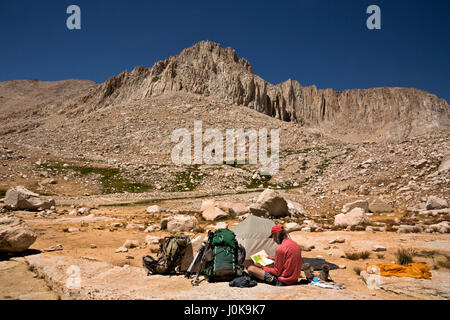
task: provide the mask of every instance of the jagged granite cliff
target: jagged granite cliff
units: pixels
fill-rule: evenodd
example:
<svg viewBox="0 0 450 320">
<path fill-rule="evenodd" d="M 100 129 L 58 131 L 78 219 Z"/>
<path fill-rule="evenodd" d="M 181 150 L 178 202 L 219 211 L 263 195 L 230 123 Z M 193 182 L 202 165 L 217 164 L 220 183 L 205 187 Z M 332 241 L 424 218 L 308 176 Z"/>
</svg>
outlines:
<svg viewBox="0 0 450 320">
<path fill-rule="evenodd" d="M 215 97 L 234 104 L 243 105 L 284 121 L 291 121 L 306 126 L 316 127 L 340 137 L 359 136 L 369 136 L 382 139 L 389 138 L 398 139 L 424 133 L 437 128 L 450 128 L 449 107 L 446 101 L 422 90 L 411 88 L 382 88 L 335 91 L 331 89 L 320 90 L 313 86 L 302 87 L 297 81 L 289 80 L 277 85 L 272 85 L 253 73 L 251 64 L 247 60 L 238 57 L 233 48 L 222 48 L 219 44 L 208 41 L 202 41 L 189 48 L 185 49 L 178 55 L 156 63 L 151 68 L 137 67 L 131 72 L 124 72 L 111 78 L 79 99 L 73 106 L 84 109 L 92 110 L 101 106 L 142 99 L 175 91 L 182 91 Z"/>
</svg>

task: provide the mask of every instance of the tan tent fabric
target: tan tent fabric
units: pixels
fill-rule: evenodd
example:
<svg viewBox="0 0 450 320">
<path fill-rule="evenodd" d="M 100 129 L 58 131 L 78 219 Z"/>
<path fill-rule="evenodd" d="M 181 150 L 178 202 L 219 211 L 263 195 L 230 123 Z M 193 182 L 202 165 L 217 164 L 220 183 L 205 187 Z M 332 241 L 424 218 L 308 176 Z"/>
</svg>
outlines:
<svg viewBox="0 0 450 320">
<path fill-rule="evenodd" d="M 236 235 L 237 241 L 245 247 L 246 251 L 246 260 L 250 259 L 250 256 L 264 249 L 269 256 L 275 256 L 275 252 L 278 245 L 270 238 L 269 239 L 271 229 L 275 224 L 273 221 L 252 215 L 249 215 L 246 219 L 231 229 Z"/>
</svg>

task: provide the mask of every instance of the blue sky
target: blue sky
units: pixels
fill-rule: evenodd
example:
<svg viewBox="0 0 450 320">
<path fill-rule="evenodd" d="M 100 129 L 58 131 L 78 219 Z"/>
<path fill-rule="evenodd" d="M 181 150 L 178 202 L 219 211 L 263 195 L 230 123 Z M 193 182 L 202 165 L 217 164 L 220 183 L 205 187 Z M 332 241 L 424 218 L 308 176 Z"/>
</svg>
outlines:
<svg viewBox="0 0 450 320">
<path fill-rule="evenodd" d="M 233 0 L 222 1 L 202 0 L 180 1 L 138 0 L 123 1 L 103 0 L 41 0 L 0 0 L 0 81 L 6 80 L 35 78 L 48 81 L 75 78 L 102 82 L 124 70 L 131 70 L 135 65 L 151 66 L 157 61 L 179 53 L 182 49 L 202 40 L 212 40 L 234 48 L 240 57 L 244 57 L 252 63 L 254 72 L 269 82 L 276 84 L 289 78 L 297 80 L 303 85 L 315 85 L 319 88 L 333 88 L 337 90 L 386 86 L 414 87 L 431 92 L 450 102 L 450 0 L 390 0 L 386 1 L 346 0 L 237 1 Z M 78 5 L 82 11 L 81 30 L 71 31 L 66 28 L 66 8 L 72 4 Z M 368 30 L 366 8 L 373 3 L 381 8 L 381 30 Z"/>
</svg>

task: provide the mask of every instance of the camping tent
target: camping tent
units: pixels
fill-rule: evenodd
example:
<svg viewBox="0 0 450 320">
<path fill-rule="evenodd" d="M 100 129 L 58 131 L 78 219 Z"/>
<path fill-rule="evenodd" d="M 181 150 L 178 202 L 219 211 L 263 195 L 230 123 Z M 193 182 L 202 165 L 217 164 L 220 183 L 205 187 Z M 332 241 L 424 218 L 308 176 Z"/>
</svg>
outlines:
<svg viewBox="0 0 450 320">
<path fill-rule="evenodd" d="M 246 260 L 251 259 L 250 256 L 264 249 L 269 256 L 275 256 L 275 252 L 278 245 L 269 236 L 272 228 L 275 224 L 273 221 L 252 215 L 249 215 L 246 219 L 231 229 L 236 235 L 239 244 L 242 244 L 246 250 Z"/>
</svg>

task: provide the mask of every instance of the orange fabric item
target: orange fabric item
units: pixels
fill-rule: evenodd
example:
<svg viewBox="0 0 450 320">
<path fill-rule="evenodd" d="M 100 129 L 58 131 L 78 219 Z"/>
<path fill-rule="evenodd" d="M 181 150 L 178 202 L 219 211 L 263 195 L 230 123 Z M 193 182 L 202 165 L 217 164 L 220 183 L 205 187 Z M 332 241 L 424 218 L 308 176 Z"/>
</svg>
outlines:
<svg viewBox="0 0 450 320">
<path fill-rule="evenodd" d="M 374 266 L 378 267 L 380 271 L 380 276 L 388 276 L 405 277 L 409 277 L 419 279 L 431 279 L 431 275 L 430 268 L 424 264 L 418 263 L 413 263 L 406 265 L 402 265 L 390 263 L 379 263 L 381 264 L 367 265 L 366 270 L 372 267 L 372 271 Z"/>
</svg>

